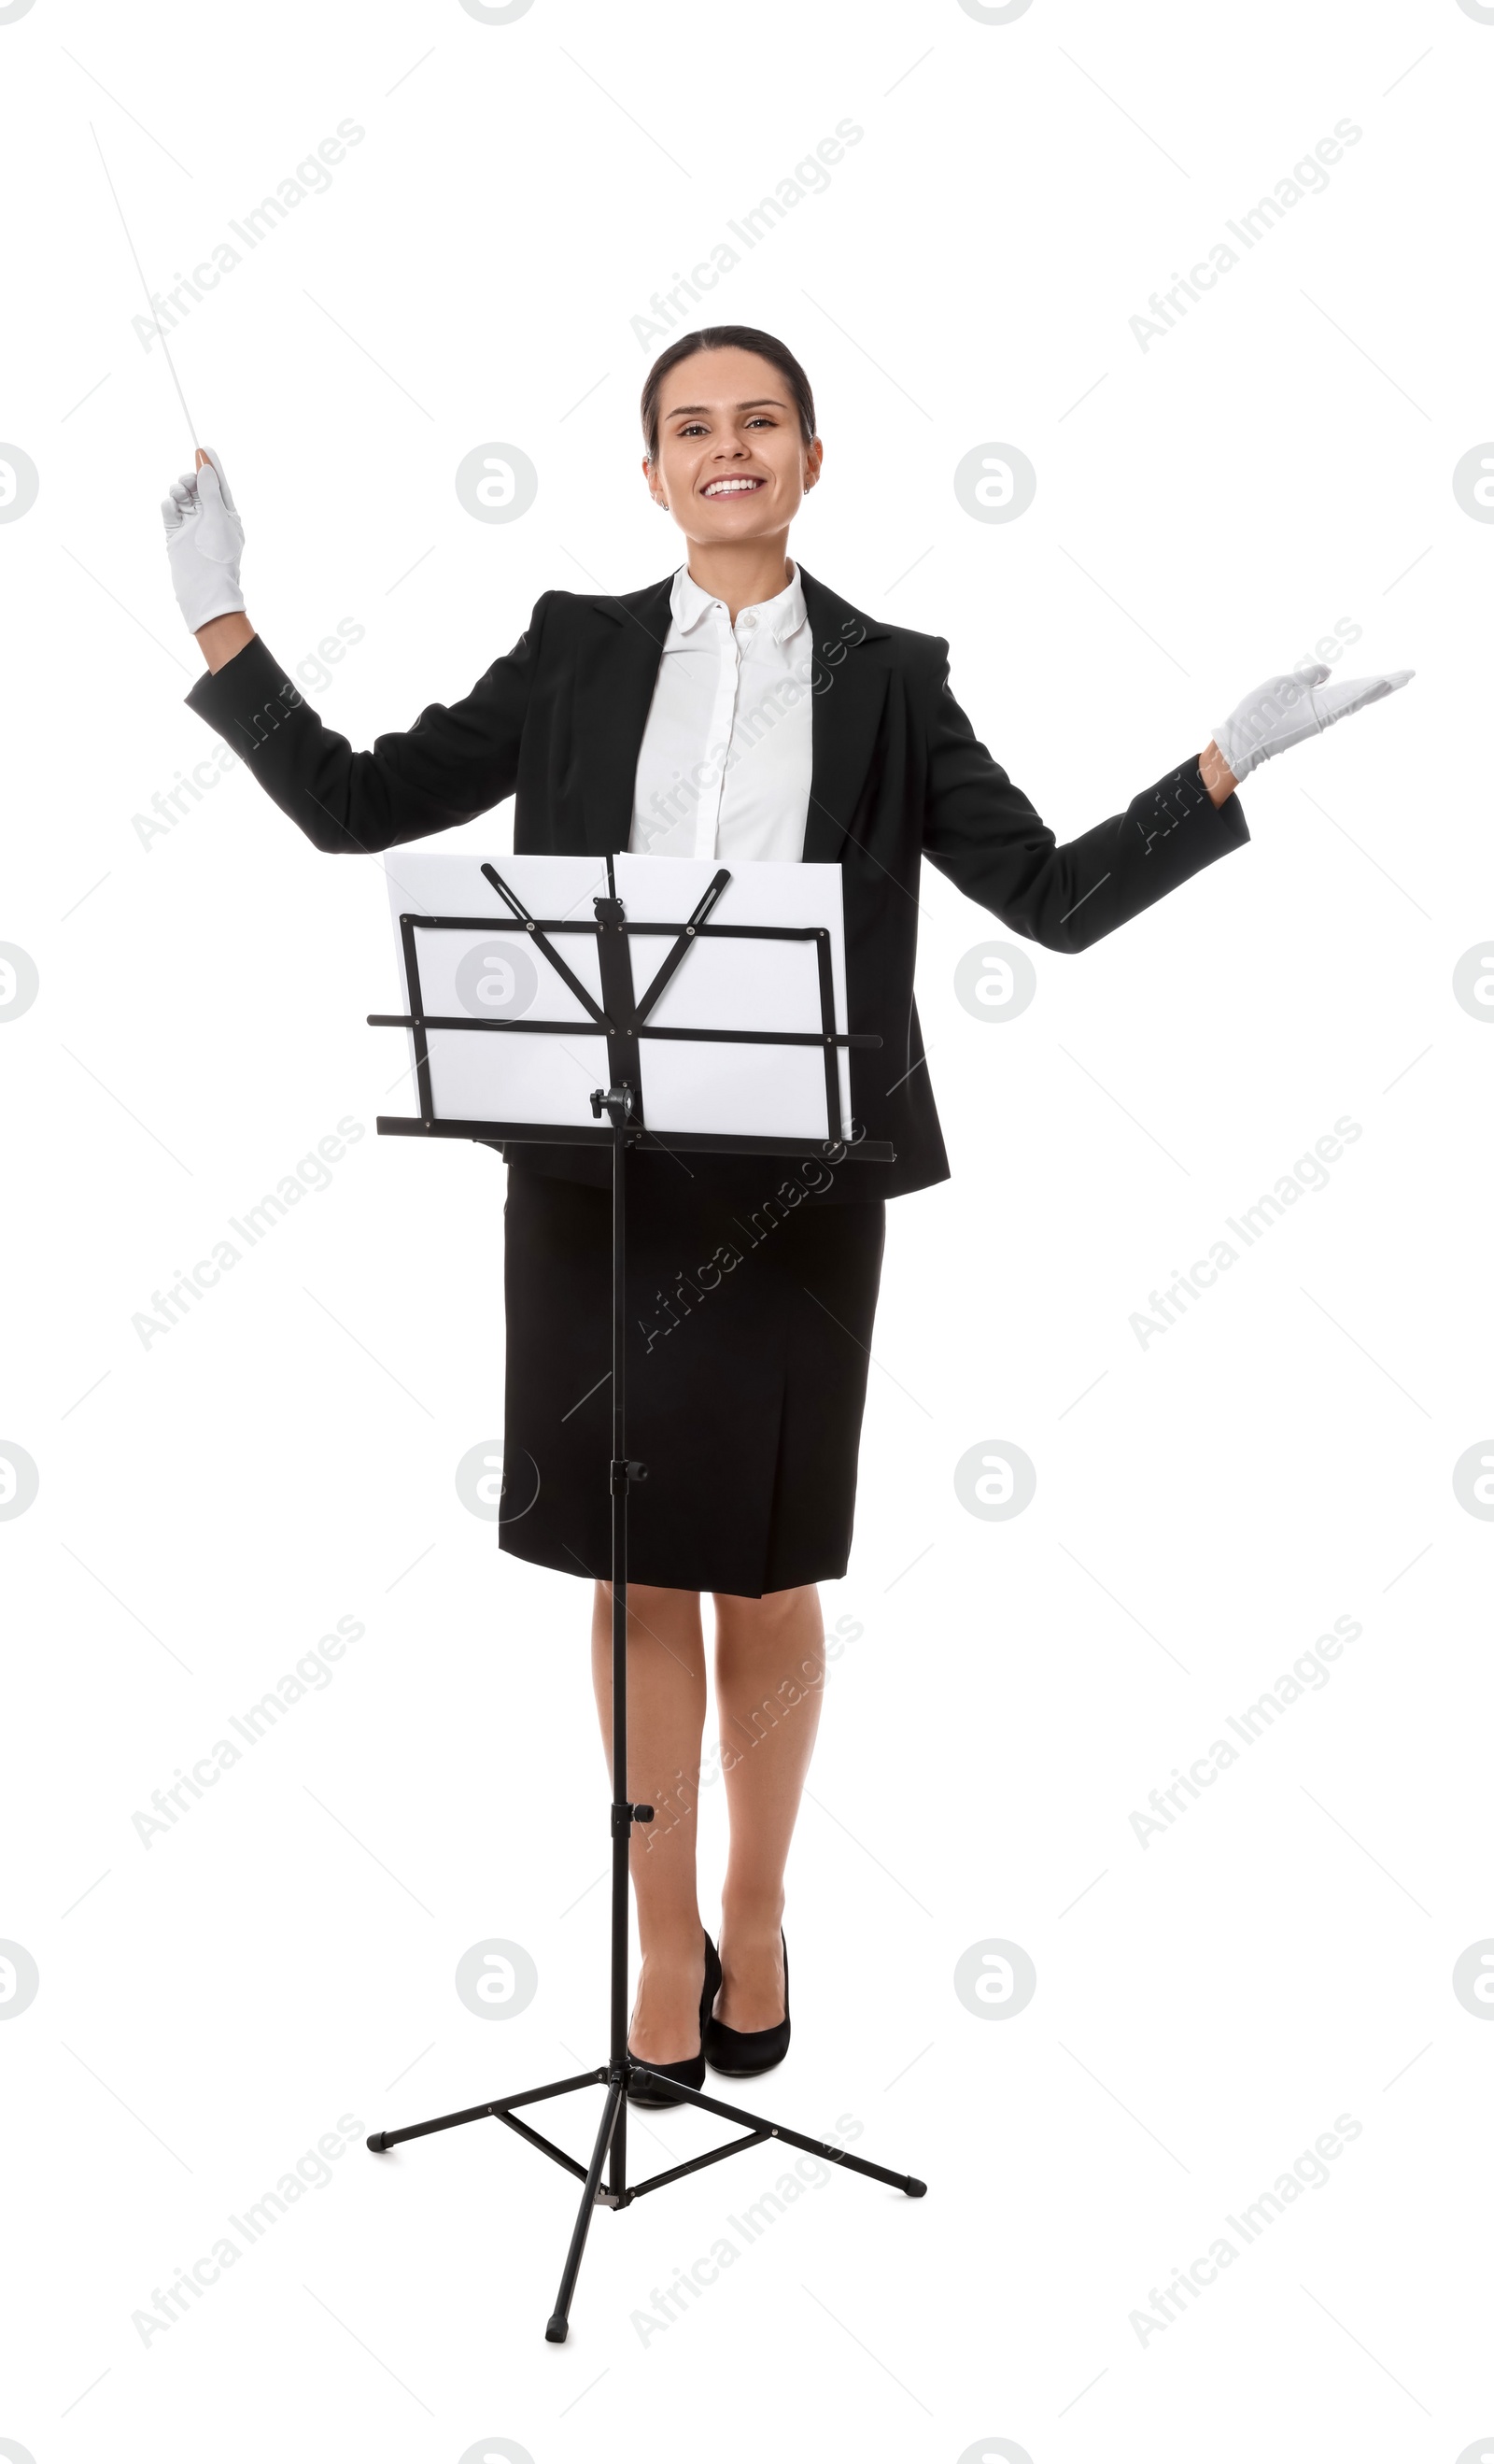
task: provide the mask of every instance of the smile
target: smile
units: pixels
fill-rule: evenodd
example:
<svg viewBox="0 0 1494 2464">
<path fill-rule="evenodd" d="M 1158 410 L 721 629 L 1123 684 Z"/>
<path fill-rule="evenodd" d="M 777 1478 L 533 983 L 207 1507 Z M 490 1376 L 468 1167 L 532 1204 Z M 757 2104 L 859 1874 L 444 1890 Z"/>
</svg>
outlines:
<svg viewBox="0 0 1494 2464">
<path fill-rule="evenodd" d="M 732 494 L 742 494 L 755 492 L 766 484 L 762 478 L 756 476 L 741 476 L 715 480 L 708 484 L 703 493 L 708 498 Z"/>
</svg>

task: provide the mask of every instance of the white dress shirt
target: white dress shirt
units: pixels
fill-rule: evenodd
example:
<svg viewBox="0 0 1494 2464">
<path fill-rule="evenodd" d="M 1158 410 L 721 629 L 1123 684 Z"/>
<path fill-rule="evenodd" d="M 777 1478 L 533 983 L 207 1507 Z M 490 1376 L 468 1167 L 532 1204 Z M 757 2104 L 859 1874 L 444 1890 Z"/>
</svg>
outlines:
<svg viewBox="0 0 1494 2464">
<path fill-rule="evenodd" d="M 802 588 L 797 566 L 787 586 L 774 599 L 740 611 L 734 627 L 724 603 L 709 595 L 692 577 L 686 564 L 674 576 L 670 600 L 671 618 L 636 768 L 629 850 L 651 855 L 767 861 L 802 861 L 812 774 L 811 639 Z"/>
</svg>

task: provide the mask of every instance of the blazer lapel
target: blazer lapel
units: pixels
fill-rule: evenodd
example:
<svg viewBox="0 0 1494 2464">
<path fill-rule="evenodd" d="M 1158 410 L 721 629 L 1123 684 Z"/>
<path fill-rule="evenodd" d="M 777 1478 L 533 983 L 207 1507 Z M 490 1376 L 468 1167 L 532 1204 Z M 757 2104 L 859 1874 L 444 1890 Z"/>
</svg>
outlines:
<svg viewBox="0 0 1494 2464">
<path fill-rule="evenodd" d="M 586 649 L 580 667 L 578 705 L 582 734 L 580 751 L 582 808 L 586 851 L 594 855 L 626 850 L 630 831 L 636 766 L 670 618 L 672 573 L 655 584 L 623 598 L 599 603 L 615 621 L 616 629 L 596 632 Z"/>
<path fill-rule="evenodd" d="M 812 781 L 803 852 L 804 862 L 842 861 L 874 745 L 886 697 L 888 677 L 884 663 L 867 658 L 865 643 L 886 638 L 888 631 L 818 582 L 800 565 L 813 648 Z"/>
</svg>

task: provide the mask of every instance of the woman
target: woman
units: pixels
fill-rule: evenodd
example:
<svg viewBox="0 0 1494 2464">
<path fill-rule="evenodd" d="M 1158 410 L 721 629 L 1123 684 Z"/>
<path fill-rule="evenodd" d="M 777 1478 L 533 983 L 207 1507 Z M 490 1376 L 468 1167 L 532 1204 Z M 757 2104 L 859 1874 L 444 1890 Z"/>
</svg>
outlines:
<svg viewBox="0 0 1494 2464">
<path fill-rule="evenodd" d="M 1405 672 L 1328 686 L 1326 665 L 1269 679 L 1192 756 L 1107 821 L 1062 847 L 979 740 L 948 689 L 947 643 L 864 616 L 788 559 L 788 528 L 824 460 L 807 377 L 784 344 L 752 328 L 714 327 L 678 339 L 654 363 L 643 391 L 644 480 L 688 546 L 674 574 L 621 598 L 547 591 L 516 647 L 460 701 L 358 753 L 323 724 L 249 626 L 237 574 L 243 529 L 215 461 L 177 482 L 164 509 L 174 586 L 209 670 L 187 697 L 321 850 L 375 852 L 468 821 L 516 791 L 515 850 L 842 863 L 849 1028 L 881 1044 L 850 1058 L 853 1114 L 896 1162 L 799 1167 L 643 1151 L 629 1160 L 630 1443 L 651 1475 L 629 1503 L 629 1797 L 659 1809 L 631 1843 L 642 1964 L 628 2044 L 639 2057 L 699 2088 L 706 2063 L 738 2077 L 781 2060 L 790 2034 L 782 1879 L 824 1692 L 823 1626 L 816 1582 L 845 1574 L 887 1199 L 948 1177 L 912 991 L 921 854 L 1010 928 L 1056 951 L 1083 949 L 1249 837 L 1235 787 L 1256 764 L 1408 680 Z M 582 1150 L 517 1148 L 506 1157 L 506 1453 L 535 1458 L 539 1494 L 499 1535 L 510 1551 L 594 1579 L 593 1669 L 604 1741 L 609 1733 L 607 1156 Z M 731 1837 L 718 1951 L 704 1933 L 695 1896 L 695 1812 L 706 1693 L 700 1595 L 714 1594 L 716 1686 Z"/>
</svg>

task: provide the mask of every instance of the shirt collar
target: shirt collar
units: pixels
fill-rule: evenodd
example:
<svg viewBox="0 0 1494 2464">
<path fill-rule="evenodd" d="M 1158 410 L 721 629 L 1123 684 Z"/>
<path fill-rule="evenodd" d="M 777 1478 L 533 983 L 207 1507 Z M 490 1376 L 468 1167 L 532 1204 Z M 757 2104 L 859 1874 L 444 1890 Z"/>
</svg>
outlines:
<svg viewBox="0 0 1494 2464">
<path fill-rule="evenodd" d="M 769 633 L 778 644 L 785 641 L 806 621 L 807 613 L 798 563 L 794 563 L 790 583 L 773 600 L 756 605 L 753 611 L 758 619 L 758 631 Z M 673 579 L 670 597 L 671 620 L 681 633 L 692 629 L 718 604 L 690 574 L 687 562 L 678 568 Z"/>
</svg>

